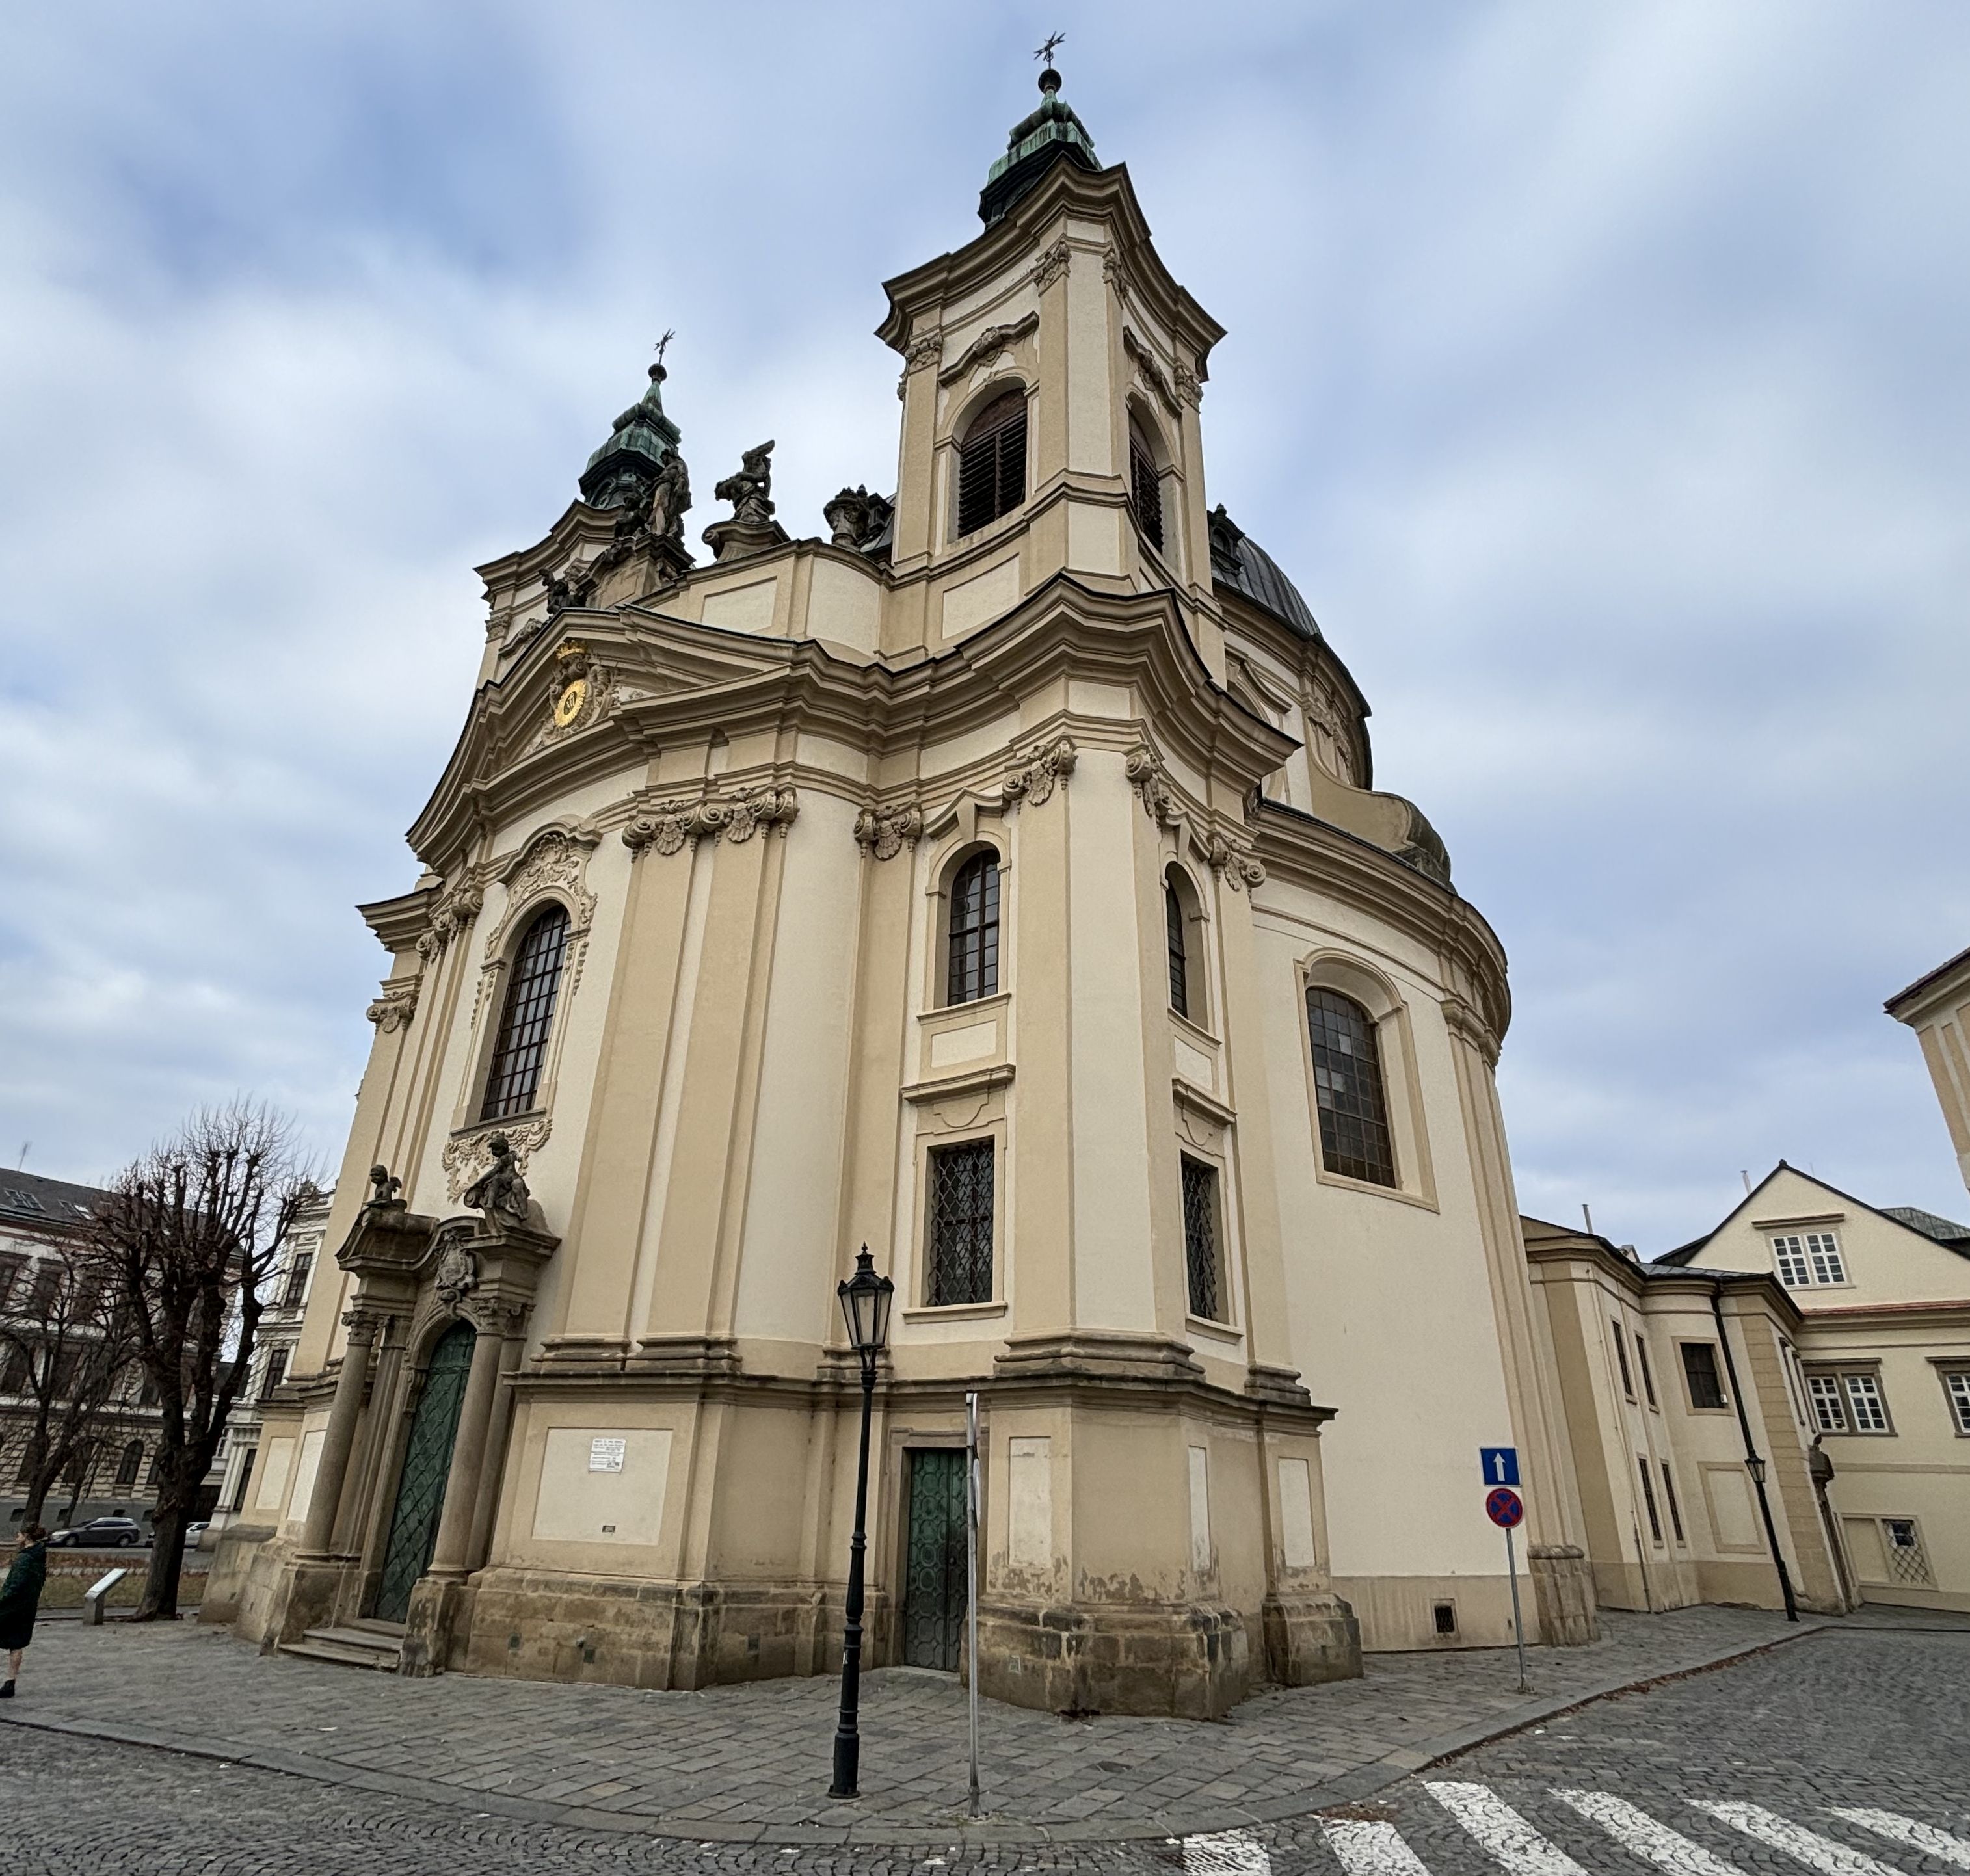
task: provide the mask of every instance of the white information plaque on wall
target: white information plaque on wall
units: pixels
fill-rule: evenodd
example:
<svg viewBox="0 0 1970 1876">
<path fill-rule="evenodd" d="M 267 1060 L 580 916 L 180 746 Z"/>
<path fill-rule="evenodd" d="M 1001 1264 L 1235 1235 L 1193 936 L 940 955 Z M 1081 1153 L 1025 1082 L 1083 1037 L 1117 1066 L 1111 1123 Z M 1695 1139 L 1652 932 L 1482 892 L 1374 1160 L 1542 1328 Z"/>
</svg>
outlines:
<svg viewBox="0 0 1970 1876">
<path fill-rule="evenodd" d="M 621 1436 L 599 1436 L 592 1439 L 590 1444 L 588 1470 L 591 1472 L 620 1472 L 623 1469 L 626 1441 Z"/>
</svg>

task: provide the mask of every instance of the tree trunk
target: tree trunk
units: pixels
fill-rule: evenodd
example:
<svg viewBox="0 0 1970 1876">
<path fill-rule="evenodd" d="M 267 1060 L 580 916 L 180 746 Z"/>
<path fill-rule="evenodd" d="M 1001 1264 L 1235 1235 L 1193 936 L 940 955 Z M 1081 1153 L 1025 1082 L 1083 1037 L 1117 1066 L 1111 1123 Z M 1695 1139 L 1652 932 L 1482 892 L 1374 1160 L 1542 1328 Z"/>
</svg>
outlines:
<svg viewBox="0 0 1970 1876">
<path fill-rule="evenodd" d="M 160 1468 L 158 1497 L 153 1515 L 154 1541 L 145 1583 L 137 1608 L 128 1619 L 136 1622 L 176 1620 L 180 1574 L 184 1550 L 185 1530 L 196 1488 L 187 1489 L 184 1475 L 188 1455 L 181 1451 L 167 1456 Z"/>
</svg>

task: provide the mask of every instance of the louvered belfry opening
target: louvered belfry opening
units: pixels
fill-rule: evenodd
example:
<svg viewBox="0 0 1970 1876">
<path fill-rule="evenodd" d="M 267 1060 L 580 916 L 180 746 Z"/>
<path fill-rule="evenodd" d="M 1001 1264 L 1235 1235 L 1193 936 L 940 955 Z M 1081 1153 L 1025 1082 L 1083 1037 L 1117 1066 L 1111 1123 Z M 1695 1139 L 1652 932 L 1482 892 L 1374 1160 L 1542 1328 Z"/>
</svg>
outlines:
<svg viewBox="0 0 1970 1876">
<path fill-rule="evenodd" d="M 566 908 L 555 904 L 541 912 L 528 927 L 515 960 L 487 1083 L 481 1119 L 494 1120 L 527 1111 L 533 1103 L 545 1062 L 570 924 Z"/>
<path fill-rule="evenodd" d="M 1026 394 L 1016 389 L 993 401 L 971 424 L 959 449 L 957 535 L 969 535 L 1018 507 L 1025 499 L 1027 421 Z"/>
<path fill-rule="evenodd" d="M 1139 427 L 1132 420 L 1130 428 L 1130 506 L 1140 531 L 1160 553 L 1164 545 L 1164 537 L 1161 482 L 1152 453 Z"/>
<path fill-rule="evenodd" d="M 979 853 L 961 868 L 953 881 L 949 904 L 947 1004 L 958 1005 L 997 994 L 1000 920 L 1000 878 L 996 854 Z"/>
</svg>

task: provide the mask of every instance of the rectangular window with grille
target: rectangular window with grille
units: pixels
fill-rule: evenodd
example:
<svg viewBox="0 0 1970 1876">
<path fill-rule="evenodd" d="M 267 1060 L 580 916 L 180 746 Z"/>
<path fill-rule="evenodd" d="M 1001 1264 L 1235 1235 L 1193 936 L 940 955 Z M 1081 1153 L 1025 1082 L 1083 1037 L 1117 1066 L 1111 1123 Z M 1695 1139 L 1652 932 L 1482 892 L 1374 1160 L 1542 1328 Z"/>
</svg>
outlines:
<svg viewBox="0 0 1970 1876">
<path fill-rule="evenodd" d="M 1842 1433 L 1848 1431 L 1848 1420 L 1837 1377 L 1816 1375 L 1808 1376 L 1809 1396 L 1813 1411 L 1815 1427 L 1820 1432 Z"/>
<path fill-rule="evenodd" d="M 312 1253 L 301 1252 L 295 1254 L 290 1267 L 282 1301 L 284 1307 L 289 1308 L 300 1307 L 305 1298 L 313 1261 Z"/>
<path fill-rule="evenodd" d="M 1772 1241 L 1776 1265 L 1782 1283 L 1792 1288 L 1845 1284 L 1848 1280 L 1836 1235 L 1831 1232 L 1774 1235 Z"/>
<path fill-rule="evenodd" d="M 1806 1381 L 1816 1429 L 1821 1432 L 1884 1435 L 1893 1433 L 1884 1394 L 1877 1373 L 1871 1369 L 1809 1373 Z"/>
<path fill-rule="evenodd" d="M 1213 1167 L 1185 1156 L 1180 1160 L 1188 1308 L 1193 1315 L 1213 1322 L 1227 1319 L 1223 1306 L 1217 1172 Z"/>
<path fill-rule="evenodd" d="M 1844 1376 L 1848 1401 L 1855 1431 L 1861 1433 L 1888 1433 L 1890 1430 L 1884 1397 L 1877 1378 L 1871 1374 L 1855 1373 Z"/>
<path fill-rule="evenodd" d="M 1970 1370 L 1946 1372 L 1942 1376 L 1955 1430 L 1960 1435 L 1970 1436 Z"/>
<path fill-rule="evenodd" d="M 926 1304 L 942 1306 L 990 1302 L 993 1292 L 993 1261 L 995 1143 L 987 1140 L 930 1151 Z"/>
<path fill-rule="evenodd" d="M 1692 1406 L 1698 1409 L 1718 1409 L 1727 1404 L 1719 1371 L 1716 1344 L 1707 1342 L 1683 1342 L 1679 1347 Z"/>
<path fill-rule="evenodd" d="M 1130 452 L 1131 508 L 1139 530 L 1159 552 L 1163 548 L 1164 540 L 1162 491 L 1159 475 L 1147 446 L 1132 427 L 1130 439 Z"/>
</svg>

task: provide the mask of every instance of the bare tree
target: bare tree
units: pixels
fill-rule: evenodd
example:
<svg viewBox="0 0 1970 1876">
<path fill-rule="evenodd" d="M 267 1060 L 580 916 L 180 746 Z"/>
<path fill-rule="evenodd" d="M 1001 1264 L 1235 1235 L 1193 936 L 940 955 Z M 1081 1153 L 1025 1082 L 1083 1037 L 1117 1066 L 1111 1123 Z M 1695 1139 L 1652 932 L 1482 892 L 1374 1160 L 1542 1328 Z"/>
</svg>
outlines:
<svg viewBox="0 0 1970 1876">
<path fill-rule="evenodd" d="M 64 1477 L 76 1485 L 71 1508 L 93 1462 L 107 1423 L 115 1417 L 133 1380 L 134 1342 L 129 1318 L 96 1267 L 91 1244 L 65 1234 L 41 1238 L 28 1282 L 16 1284 L 0 1316 L 0 1388 L 26 1403 L 16 1420 L 22 1434 L 15 1475 L 25 1495 L 22 1522 L 41 1523 L 46 1498 Z"/>
<path fill-rule="evenodd" d="M 297 1156 L 291 1121 L 263 1105 L 242 1101 L 196 1113 L 175 1137 L 153 1148 L 110 1183 L 108 1198 L 98 1206 L 90 1237 L 98 1269 L 130 1318 L 135 1349 L 161 1413 L 155 1473 L 154 1545 L 135 1621 L 174 1618 L 187 1523 L 220 1441 L 229 1410 L 246 1385 L 266 1284 L 282 1237 L 314 1187 Z"/>
</svg>

